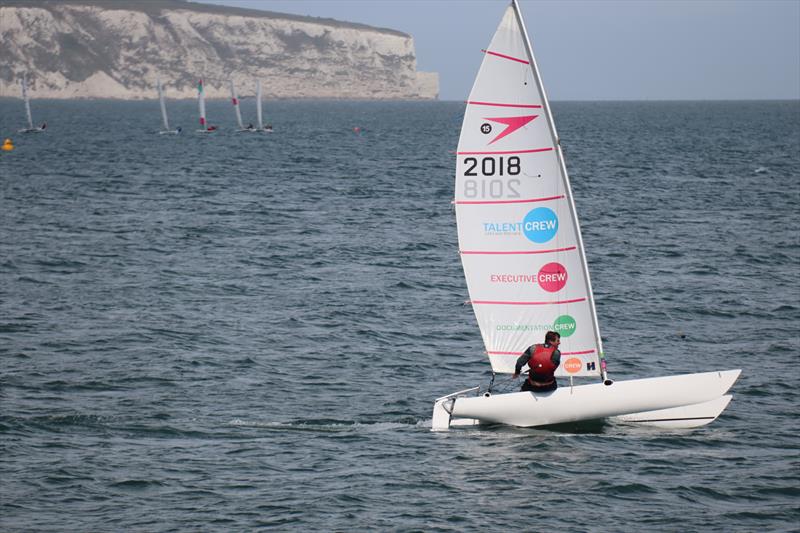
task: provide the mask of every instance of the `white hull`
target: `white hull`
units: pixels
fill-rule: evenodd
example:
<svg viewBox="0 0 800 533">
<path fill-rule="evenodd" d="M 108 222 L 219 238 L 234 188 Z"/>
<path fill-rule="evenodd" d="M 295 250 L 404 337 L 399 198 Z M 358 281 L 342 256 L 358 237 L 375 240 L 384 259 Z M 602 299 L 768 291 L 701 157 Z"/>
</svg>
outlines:
<svg viewBox="0 0 800 533">
<path fill-rule="evenodd" d="M 169 130 L 167 131 L 159 131 L 159 134 L 162 135 L 178 135 L 180 132 L 176 130 Z"/>
<path fill-rule="evenodd" d="M 447 429 L 452 425 L 471 425 L 477 423 L 493 423 L 527 427 L 565 423 L 614 417 L 622 421 L 644 423 L 665 427 L 693 427 L 711 422 L 725 407 L 730 398 L 722 399 L 742 370 L 727 371 L 702 373 L 614 382 L 609 385 L 600 383 L 570 387 L 562 386 L 554 392 L 544 393 L 521 392 L 478 396 L 460 396 L 464 391 L 438 399 L 435 403 L 432 424 L 433 431 Z"/>
<path fill-rule="evenodd" d="M 18 130 L 18 133 L 40 133 L 45 131 L 43 128 L 39 127 L 37 128 L 27 128 Z"/>
</svg>

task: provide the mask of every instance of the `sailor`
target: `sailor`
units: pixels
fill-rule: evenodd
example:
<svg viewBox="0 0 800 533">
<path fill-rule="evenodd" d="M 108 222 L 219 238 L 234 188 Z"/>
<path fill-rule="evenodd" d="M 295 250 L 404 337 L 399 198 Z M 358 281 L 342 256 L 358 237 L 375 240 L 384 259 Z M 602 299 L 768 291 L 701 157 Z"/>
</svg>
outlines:
<svg viewBox="0 0 800 533">
<path fill-rule="evenodd" d="M 250 131 L 254 131 L 255 129 L 252 123 L 249 123 L 246 129 Z"/>
<path fill-rule="evenodd" d="M 558 348 L 560 341 L 560 334 L 549 330 L 545 336 L 545 343 L 529 346 L 516 362 L 513 376 L 515 380 L 519 375 L 522 367 L 527 364 L 529 368 L 528 377 L 522 384 L 521 391 L 542 392 L 553 391 L 557 389 L 557 383 L 554 374 L 560 363 L 560 352 Z"/>
</svg>

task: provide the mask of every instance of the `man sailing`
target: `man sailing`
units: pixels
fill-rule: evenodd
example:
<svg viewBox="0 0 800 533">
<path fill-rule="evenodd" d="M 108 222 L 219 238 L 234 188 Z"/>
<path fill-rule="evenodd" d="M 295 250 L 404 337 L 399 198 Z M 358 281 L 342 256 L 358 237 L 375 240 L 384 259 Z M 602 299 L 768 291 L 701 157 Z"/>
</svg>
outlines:
<svg viewBox="0 0 800 533">
<path fill-rule="evenodd" d="M 518 359 L 515 364 L 514 379 L 518 377 L 523 366 L 527 364 L 529 368 L 528 377 L 522 384 L 521 391 L 542 392 L 553 391 L 557 389 L 557 383 L 554 374 L 560 363 L 560 352 L 558 348 L 560 341 L 560 334 L 552 331 L 547 331 L 544 344 L 538 344 L 528 347 Z"/>
</svg>

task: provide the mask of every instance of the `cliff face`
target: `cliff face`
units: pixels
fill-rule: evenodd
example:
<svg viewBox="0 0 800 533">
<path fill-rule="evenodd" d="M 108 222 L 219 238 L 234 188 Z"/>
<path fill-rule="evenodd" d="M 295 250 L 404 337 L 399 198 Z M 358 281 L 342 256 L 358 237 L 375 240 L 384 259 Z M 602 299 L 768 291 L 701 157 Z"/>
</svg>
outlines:
<svg viewBox="0 0 800 533">
<path fill-rule="evenodd" d="M 363 98 L 437 98 L 438 74 L 417 72 L 413 37 L 396 31 L 337 21 L 242 9 L 186 3 L 179 0 L 152 0 L 121 2 L 106 0 L 65 1 L 0 0 L 0 96 L 20 96 L 19 79 L 26 74 L 33 98 L 103 98 L 136 99 L 152 98 L 157 76 L 161 78 L 169 98 L 195 97 L 198 78 L 205 79 L 207 97 L 229 97 L 228 79 L 234 80 L 241 95 L 253 94 L 255 79 L 261 79 L 266 97 Z"/>
</svg>

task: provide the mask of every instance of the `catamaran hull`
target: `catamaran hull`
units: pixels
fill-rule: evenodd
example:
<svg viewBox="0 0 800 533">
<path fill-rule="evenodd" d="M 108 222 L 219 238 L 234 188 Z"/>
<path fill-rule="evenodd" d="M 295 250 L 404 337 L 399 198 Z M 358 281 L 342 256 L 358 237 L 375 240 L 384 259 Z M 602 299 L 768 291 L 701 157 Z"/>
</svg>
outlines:
<svg viewBox="0 0 800 533">
<path fill-rule="evenodd" d="M 702 373 L 614 382 L 608 385 L 600 383 L 570 387 L 565 385 L 555 391 L 547 393 L 522 392 L 479 396 L 458 396 L 458 393 L 440 398 L 435 402 L 432 423 L 432 430 L 446 430 L 453 425 L 468 425 L 491 423 L 527 427 L 565 423 L 613 417 L 632 422 L 650 421 L 652 425 L 672 427 L 692 427 L 709 423 L 723 410 L 729 401 L 722 398 L 738 377 L 742 370 Z"/>
</svg>

